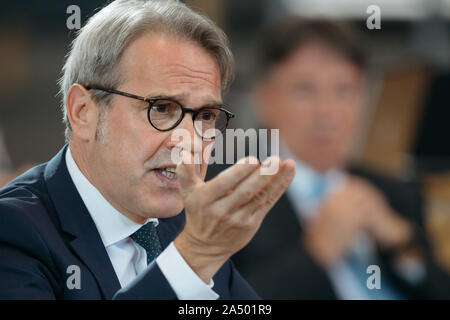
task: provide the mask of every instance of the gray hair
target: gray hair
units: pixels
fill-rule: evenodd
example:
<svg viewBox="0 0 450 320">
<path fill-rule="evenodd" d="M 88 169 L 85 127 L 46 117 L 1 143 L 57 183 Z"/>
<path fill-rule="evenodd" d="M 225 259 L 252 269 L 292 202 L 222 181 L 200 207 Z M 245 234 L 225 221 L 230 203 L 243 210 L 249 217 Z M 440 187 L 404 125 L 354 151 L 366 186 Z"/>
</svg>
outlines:
<svg viewBox="0 0 450 320">
<path fill-rule="evenodd" d="M 64 114 L 64 122 L 66 126 L 65 136 L 68 143 L 72 132 L 65 106 L 66 96 L 71 86 L 76 83 L 86 86 L 93 85 L 99 85 L 111 88 L 119 86 L 124 80 L 120 70 L 120 60 L 124 51 L 131 42 L 143 34 L 149 32 L 161 33 L 184 38 L 195 42 L 214 56 L 220 69 L 222 90 L 227 90 L 233 78 L 234 59 L 230 49 L 228 39 L 224 32 L 219 28 L 208 18 L 192 10 L 187 6 L 177 0 L 115 0 L 90 18 L 87 23 L 78 33 L 72 44 L 63 69 L 63 74 L 59 82 L 60 89 L 59 93 L 62 99 L 61 108 Z M 93 100 L 98 103 L 101 111 L 110 104 L 110 94 L 99 91 L 92 91 Z"/>
</svg>

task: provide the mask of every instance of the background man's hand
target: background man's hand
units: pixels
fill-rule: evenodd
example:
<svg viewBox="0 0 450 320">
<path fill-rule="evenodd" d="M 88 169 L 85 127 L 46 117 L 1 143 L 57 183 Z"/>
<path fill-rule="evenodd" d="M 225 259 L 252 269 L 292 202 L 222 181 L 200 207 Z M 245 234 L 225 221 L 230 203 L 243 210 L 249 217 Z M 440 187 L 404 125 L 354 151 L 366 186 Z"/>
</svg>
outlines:
<svg viewBox="0 0 450 320">
<path fill-rule="evenodd" d="M 320 207 L 317 216 L 308 227 L 302 240 L 306 248 L 319 264 L 326 268 L 331 266 L 339 259 L 343 257 L 353 243 L 355 236 L 362 231 L 368 231 L 379 245 L 386 247 L 395 246 L 408 239 L 410 235 L 409 224 L 391 209 L 384 197 L 374 186 L 362 179 L 351 176 L 344 187 L 339 191 L 328 196 Z"/>
<path fill-rule="evenodd" d="M 273 175 L 261 175 L 261 166 L 268 166 L 269 161 L 282 162 L 278 157 L 270 157 L 260 165 L 256 158 L 247 158 L 242 160 L 210 181 L 205 183 L 196 173 L 195 164 L 189 164 L 189 152 L 183 151 L 181 155 L 182 160 L 177 167 L 177 174 L 180 185 L 180 191 L 185 205 L 186 219 L 185 228 L 175 240 L 174 244 L 188 264 L 204 282 L 208 283 L 224 262 L 249 242 L 256 232 L 267 213 L 280 197 L 290 184 L 295 172 L 295 164 L 290 160 L 280 163 L 278 172 Z"/>
<path fill-rule="evenodd" d="M 381 248 L 386 249 L 390 249 L 401 246 L 409 241 L 413 235 L 413 231 L 412 227 L 408 221 L 390 207 L 387 201 L 381 192 L 367 182 L 361 181 L 365 184 L 364 186 L 368 191 L 372 193 L 373 208 L 367 218 L 367 229 Z"/>
</svg>

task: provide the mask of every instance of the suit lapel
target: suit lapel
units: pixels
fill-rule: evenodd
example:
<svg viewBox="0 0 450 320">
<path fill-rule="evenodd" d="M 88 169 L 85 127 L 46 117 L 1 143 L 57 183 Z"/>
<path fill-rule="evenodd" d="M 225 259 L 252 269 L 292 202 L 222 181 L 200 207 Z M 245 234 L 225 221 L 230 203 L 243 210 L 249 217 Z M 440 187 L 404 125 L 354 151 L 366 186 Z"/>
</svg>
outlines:
<svg viewBox="0 0 450 320">
<path fill-rule="evenodd" d="M 96 229 L 88 230 L 70 243 L 72 247 L 78 255 L 85 263 L 94 275 L 98 283 L 102 290 L 103 294 L 106 299 L 111 299 L 114 295 L 121 287 L 106 251 Z"/>
<path fill-rule="evenodd" d="M 100 236 L 96 227 L 80 196 L 73 183 L 66 166 L 65 159 L 65 154 L 67 147 L 66 145 L 47 165 L 44 176 L 50 196 L 53 202 L 60 220 L 62 229 L 76 238 L 70 242 L 71 247 L 94 275 L 106 299 L 111 299 L 116 292 L 121 288 L 120 283 L 116 275 Z"/>
</svg>

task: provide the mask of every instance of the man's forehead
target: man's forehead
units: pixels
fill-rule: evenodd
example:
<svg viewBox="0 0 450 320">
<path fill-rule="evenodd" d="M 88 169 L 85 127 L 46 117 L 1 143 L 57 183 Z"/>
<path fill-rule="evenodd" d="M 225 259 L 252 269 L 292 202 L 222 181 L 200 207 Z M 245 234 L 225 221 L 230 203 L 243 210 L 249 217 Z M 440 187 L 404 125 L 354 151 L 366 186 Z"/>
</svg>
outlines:
<svg viewBox="0 0 450 320">
<path fill-rule="evenodd" d="M 176 39 L 172 36 L 160 35 L 147 35 L 135 40 L 125 51 L 121 64 L 122 70 L 126 75 L 127 81 L 145 88 L 146 97 L 164 96 L 183 101 L 188 100 L 194 96 L 201 97 L 202 103 L 215 104 L 221 104 L 221 80 L 220 71 L 216 59 L 208 52 L 192 41 Z"/>
<path fill-rule="evenodd" d="M 140 71 L 140 73 L 147 71 L 153 71 L 169 76 L 173 74 L 191 74 L 196 77 L 220 84 L 220 72 L 217 61 L 213 55 L 197 43 L 193 41 L 176 37 L 171 35 L 159 34 L 145 34 L 136 39 L 125 49 L 121 63 L 127 68 L 136 69 L 133 71 Z"/>
</svg>

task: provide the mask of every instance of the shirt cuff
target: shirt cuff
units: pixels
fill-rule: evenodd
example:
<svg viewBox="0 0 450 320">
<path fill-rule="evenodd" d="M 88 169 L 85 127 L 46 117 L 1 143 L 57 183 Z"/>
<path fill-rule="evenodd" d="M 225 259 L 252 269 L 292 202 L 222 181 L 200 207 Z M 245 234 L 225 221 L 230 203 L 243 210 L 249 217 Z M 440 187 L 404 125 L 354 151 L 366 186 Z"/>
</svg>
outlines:
<svg viewBox="0 0 450 320">
<path fill-rule="evenodd" d="M 205 284 L 191 268 L 183 258 L 176 248 L 172 241 L 169 246 L 157 257 L 156 262 L 177 296 L 181 300 L 217 300 L 220 296 L 212 290 L 214 283 L 212 278 L 210 284 Z"/>
</svg>

